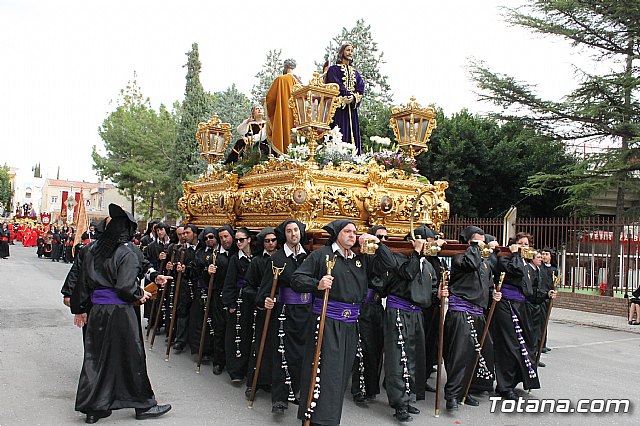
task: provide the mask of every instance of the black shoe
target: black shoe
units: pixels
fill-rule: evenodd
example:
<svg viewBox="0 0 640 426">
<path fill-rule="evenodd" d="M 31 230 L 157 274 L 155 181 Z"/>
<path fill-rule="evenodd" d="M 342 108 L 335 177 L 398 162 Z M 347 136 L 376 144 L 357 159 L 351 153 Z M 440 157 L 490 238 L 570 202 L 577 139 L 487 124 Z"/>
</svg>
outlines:
<svg viewBox="0 0 640 426">
<path fill-rule="evenodd" d="M 425 383 L 425 390 L 428 392 L 435 393 L 436 391 L 436 389 L 432 386 L 427 383 Z"/>
<path fill-rule="evenodd" d="M 499 393 L 503 400 L 512 400 L 517 401 L 519 398 L 518 394 L 515 391 L 512 390 L 508 391 Z"/>
<path fill-rule="evenodd" d="M 407 409 L 408 413 L 413 414 L 420 414 L 420 410 L 416 407 L 409 405 L 408 405 Z"/>
<path fill-rule="evenodd" d="M 449 410 L 457 410 L 459 407 L 457 399 L 453 398 L 446 400 L 446 409 Z"/>
<path fill-rule="evenodd" d="M 135 409 L 136 413 L 135 417 L 137 420 L 141 420 L 158 417 L 163 415 L 167 413 L 172 408 L 170 404 L 166 404 L 164 405 L 156 405 L 148 409 Z"/>
<path fill-rule="evenodd" d="M 409 422 L 413 420 L 413 418 L 409 413 L 406 408 L 398 408 L 395 413 L 393 417 L 400 422 Z"/>
<path fill-rule="evenodd" d="M 288 408 L 288 406 L 285 402 L 278 401 L 272 404 L 272 413 L 275 414 L 280 415 L 284 415 L 284 410 Z"/>
<path fill-rule="evenodd" d="M 231 378 L 231 382 L 233 385 L 237 385 L 241 384 L 244 380 L 243 378 L 239 378 L 235 377 L 237 378 Z"/>
<path fill-rule="evenodd" d="M 538 364 L 538 367 L 546 367 L 546 364 L 544 362 L 540 361 Z"/>
<path fill-rule="evenodd" d="M 209 364 L 212 360 L 212 358 L 210 356 L 206 355 L 204 355 L 201 360 L 201 363 L 204 364 Z"/>
<path fill-rule="evenodd" d="M 181 352 L 185 349 L 186 345 L 185 343 L 181 342 L 176 342 L 175 344 L 174 342 L 173 348 L 176 353 L 180 353 Z"/>
<path fill-rule="evenodd" d="M 367 398 L 362 393 L 358 393 L 354 395 L 353 394 L 353 399 L 356 404 L 366 404 L 367 402 Z"/>
<path fill-rule="evenodd" d="M 479 401 L 471 396 L 472 395 L 467 395 L 467 396 L 464 400 L 464 405 L 472 406 L 474 407 L 479 406 Z"/>
<path fill-rule="evenodd" d="M 84 423 L 93 424 L 97 422 L 102 418 L 104 418 L 108 417 L 112 414 L 112 410 L 107 410 L 105 411 L 96 411 L 86 415 L 86 419 Z"/>
<path fill-rule="evenodd" d="M 545 346 L 542 350 L 542 353 L 546 353 L 552 350 L 550 349 L 552 348 L 549 348 Z"/>
<path fill-rule="evenodd" d="M 218 375 L 222 374 L 223 370 L 223 368 L 221 365 L 215 364 L 213 366 L 213 373 L 214 375 Z"/>
</svg>

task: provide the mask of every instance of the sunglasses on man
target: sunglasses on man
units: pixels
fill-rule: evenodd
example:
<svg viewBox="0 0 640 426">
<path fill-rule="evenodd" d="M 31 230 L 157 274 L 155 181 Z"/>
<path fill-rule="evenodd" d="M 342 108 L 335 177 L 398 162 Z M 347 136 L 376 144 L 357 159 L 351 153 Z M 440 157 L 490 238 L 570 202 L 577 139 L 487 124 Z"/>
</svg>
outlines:
<svg viewBox="0 0 640 426">
<path fill-rule="evenodd" d="M 272 243 L 277 241 L 277 238 L 265 238 L 263 241 L 266 243 Z"/>
<path fill-rule="evenodd" d="M 384 235 L 380 234 L 382 235 L 376 235 L 376 239 L 377 238 L 380 240 L 388 240 L 389 238 L 389 236 L 388 235 Z"/>
</svg>

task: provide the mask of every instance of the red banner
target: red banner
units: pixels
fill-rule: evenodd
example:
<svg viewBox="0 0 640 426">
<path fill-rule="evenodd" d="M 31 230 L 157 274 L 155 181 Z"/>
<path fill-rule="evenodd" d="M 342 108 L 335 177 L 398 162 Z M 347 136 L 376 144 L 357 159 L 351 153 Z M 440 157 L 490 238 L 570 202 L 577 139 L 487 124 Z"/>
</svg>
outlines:
<svg viewBox="0 0 640 426">
<path fill-rule="evenodd" d="M 77 221 L 78 213 L 79 206 L 81 198 L 81 192 L 76 192 L 75 195 L 75 200 L 76 202 L 74 207 L 73 220 L 74 224 Z"/>
<path fill-rule="evenodd" d="M 60 217 L 61 221 L 66 223 L 67 215 L 67 207 L 68 191 L 63 191 L 62 193 L 62 197 L 61 210 Z"/>
</svg>

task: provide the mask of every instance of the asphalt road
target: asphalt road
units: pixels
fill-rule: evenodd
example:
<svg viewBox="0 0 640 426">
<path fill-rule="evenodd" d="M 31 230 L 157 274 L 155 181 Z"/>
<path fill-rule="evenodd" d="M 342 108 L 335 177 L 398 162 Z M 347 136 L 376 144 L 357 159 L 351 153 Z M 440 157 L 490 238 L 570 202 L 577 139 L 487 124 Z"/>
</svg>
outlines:
<svg viewBox="0 0 640 426">
<path fill-rule="evenodd" d="M 59 290 L 70 266 L 36 258 L 35 249 L 11 245 L 11 257 L 0 262 L 0 425 L 79 425 L 84 423 L 84 415 L 74 411 L 75 392 L 82 361 L 82 339 L 80 330 L 73 326 L 71 314 L 62 302 Z M 412 424 L 455 425 L 494 424 L 503 425 L 555 425 L 638 424 L 636 407 L 640 401 L 638 393 L 640 338 L 637 334 L 551 322 L 549 344 L 553 350 L 542 358 L 548 366 L 539 370 L 542 389 L 527 394 L 521 389 L 517 390 L 524 398 L 547 399 L 570 399 L 574 404 L 581 399 L 630 398 L 629 413 L 580 414 L 576 413 L 491 413 L 489 396 L 483 396 L 479 407 L 463 407 L 453 412 L 443 411 L 438 419 L 433 416 L 434 394 L 427 394 L 427 400 L 416 403 L 423 413 L 415 416 Z M 169 362 L 164 362 L 164 348 L 161 341 L 153 351 L 147 351 L 149 374 L 159 403 L 172 403 L 174 410 L 152 423 L 167 425 L 298 425 L 293 405 L 282 418 L 271 417 L 269 396 L 259 391 L 253 409 L 247 409 L 243 386 L 238 388 L 231 385 L 227 375 L 213 376 L 209 366 L 203 366 L 201 374 L 195 374 L 195 363 L 187 353 L 172 356 Z M 396 425 L 384 394 L 366 408 L 357 407 L 347 395 L 343 412 L 343 425 Z M 137 424 L 132 410 L 121 410 L 99 423 L 118 425 Z"/>
</svg>

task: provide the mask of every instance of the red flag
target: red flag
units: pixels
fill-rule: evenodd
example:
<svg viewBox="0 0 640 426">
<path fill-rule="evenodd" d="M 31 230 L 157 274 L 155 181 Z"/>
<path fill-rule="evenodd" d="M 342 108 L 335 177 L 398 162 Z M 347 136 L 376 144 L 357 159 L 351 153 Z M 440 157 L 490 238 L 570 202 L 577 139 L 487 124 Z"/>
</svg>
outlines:
<svg viewBox="0 0 640 426">
<path fill-rule="evenodd" d="M 60 219 L 64 222 L 66 222 L 67 216 L 67 207 L 68 191 L 63 191 L 62 194 L 62 201 L 61 206 Z"/>
<path fill-rule="evenodd" d="M 75 195 L 75 201 L 76 203 L 74 207 L 73 219 L 73 223 L 75 223 L 77 222 L 79 203 L 80 205 L 80 200 L 82 193 L 83 192 L 76 192 Z"/>
</svg>

